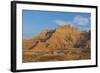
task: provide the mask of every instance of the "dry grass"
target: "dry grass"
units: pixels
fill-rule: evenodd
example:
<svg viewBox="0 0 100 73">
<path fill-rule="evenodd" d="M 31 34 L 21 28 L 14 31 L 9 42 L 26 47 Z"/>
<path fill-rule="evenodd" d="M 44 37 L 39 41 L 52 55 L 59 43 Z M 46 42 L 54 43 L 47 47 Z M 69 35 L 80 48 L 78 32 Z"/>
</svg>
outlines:
<svg viewBox="0 0 100 73">
<path fill-rule="evenodd" d="M 88 49 L 89 50 L 85 49 L 75 48 L 69 48 L 71 49 L 63 50 L 55 50 L 51 51 L 51 50 L 47 52 L 48 51 L 44 52 L 46 51 L 34 51 L 28 52 L 30 51 L 25 51 L 23 54 L 23 62 L 38 62 L 51 61 L 58 61 L 71 60 L 77 60 L 90 59 L 90 50 Z"/>
</svg>

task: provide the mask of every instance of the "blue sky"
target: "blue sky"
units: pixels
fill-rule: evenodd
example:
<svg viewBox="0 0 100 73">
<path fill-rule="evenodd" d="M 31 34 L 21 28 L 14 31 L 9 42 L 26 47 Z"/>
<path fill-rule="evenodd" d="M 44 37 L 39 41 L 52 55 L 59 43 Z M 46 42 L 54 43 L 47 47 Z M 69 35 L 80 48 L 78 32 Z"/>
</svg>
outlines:
<svg viewBox="0 0 100 73">
<path fill-rule="evenodd" d="M 91 22 L 90 24 L 91 20 L 90 22 L 91 15 L 90 13 L 86 13 L 72 12 L 63 12 L 49 11 L 45 11 L 29 10 L 23 10 L 22 13 L 23 31 L 23 38 L 25 39 L 29 38 L 33 38 L 37 35 L 42 31 L 46 29 L 55 29 L 58 25 L 62 25 L 69 24 L 73 25 L 73 26 L 78 28 L 82 31 L 89 30 L 90 28 Z"/>
</svg>

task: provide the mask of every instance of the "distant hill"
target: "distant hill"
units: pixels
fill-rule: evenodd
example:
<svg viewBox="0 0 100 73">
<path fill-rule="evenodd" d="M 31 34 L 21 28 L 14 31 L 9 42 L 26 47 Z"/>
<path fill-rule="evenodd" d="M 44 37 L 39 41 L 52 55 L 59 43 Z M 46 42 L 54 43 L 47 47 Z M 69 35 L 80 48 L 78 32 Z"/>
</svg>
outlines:
<svg viewBox="0 0 100 73">
<path fill-rule="evenodd" d="M 41 32 L 38 36 L 33 39 L 27 40 L 23 40 L 23 53 L 24 59 L 23 57 L 24 62 L 26 62 L 31 61 L 27 59 L 28 57 L 26 56 L 29 56 L 30 59 L 30 55 L 32 57 L 34 53 L 38 53 L 38 57 L 40 53 L 42 56 L 43 54 L 43 56 L 48 53 L 52 52 L 52 54 L 56 53 L 55 54 L 59 53 L 55 51 L 57 51 L 61 52 L 61 51 L 65 52 L 63 51 L 67 52 L 65 51 L 77 52 L 75 53 L 80 52 L 80 53 L 77 54 L 79 55 L 76 54 L 72 56 L 69 54 L 66 55 L 66 54 L 63 56 L 59 55 L 55 57 L 57 57 L 61 59 L 63 58 L 63 60 L 65 59 L 66 61 L 66 59 L 70 60 L 70 59 L 72 60 L 73 59 L 77 59 L 78 56 L 78 59 L 82 59 L 83 57 L 83 59 L 88 58 L 86 59 L 90 58 L 90 53 L 89 49 L 91 48 L 90 43 L 91 39 L 90 41 L 90 31 L 84 32 L 80 31 L 79 29 L 74 27 L 70 25 L 65 24 L 64 26 L 59 26 L 55 29 L 53 30 L 49 30 L 47 29 Z M 48 57 L 47 57 L 47 56 L 42 58 L 42 59 L 39 58 L 39 60 L 41 60 L 43 59 L 43 61 L 45 61 L 44 59 L 47 58 L 46 59 L 49 58 L 49 56 L 48 54 Z M 80 58 L 79 57 L 83 55 L 81 54 L 85 54 L 88 55 L 84 57 L 84 56 Z M 53 60 L 52 58 L 55 56 L 51 57 L 50 55 L 51 58 L 50 58 L 51 62 Z M 66 56 L 70 58 L 68 59 L 69 58 L 63 57 Z M 85 53 L 81 52 L 84 51 L 87 53 Z"/>
</svg>

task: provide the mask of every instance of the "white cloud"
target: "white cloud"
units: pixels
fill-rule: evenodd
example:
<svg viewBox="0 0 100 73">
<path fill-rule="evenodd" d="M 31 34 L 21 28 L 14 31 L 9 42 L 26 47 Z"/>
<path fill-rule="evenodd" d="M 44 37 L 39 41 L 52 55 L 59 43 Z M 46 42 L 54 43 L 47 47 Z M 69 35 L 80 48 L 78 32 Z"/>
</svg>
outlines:
<svg viewBox="0 0 100 73">
<path fill-rule="evenodd" d="M 58 25 L 62 25 L 62 26 L 66 24 L 66 22 L 61 20 L 55 20 L 55 23 Z"/>
<path fill-rule="evenodd" d="M 89 24 L 89 19 L 85 17 L 80 16 L 76 16 L 73 20 L 73 23 L 77 25 L 84 26 Z"/>
<path fill-rule="evenodd" d="M 88 18 L 81 16 L 77 15 L 79 16 L 75 16 L 72 21 L 64 21 L 59 19 L 54 21 L 56 24 L 61 25 L 69 24 L 81 26 L 88 26 L 90 23 L 89 18 Z"/>
<path fill-rule="evenodd" d="M 72 24 L 71 21 L 68 21 L 58 20 L 53 21 L 58 25 L 64 26 L 62 25 Z"/>
<path fill-rule="evenodd" d="M 54 21 L 57 25 L 61 25 L 61 26 L 69 24 L 82 30 L 89 30 L 91 25 L 90 24 L 90 19 L 83 16 L 77 15 L 79 16 L 75 16 L 72 20 L 68 21 L 61 20 L 59 19 Z"/>
</svg>

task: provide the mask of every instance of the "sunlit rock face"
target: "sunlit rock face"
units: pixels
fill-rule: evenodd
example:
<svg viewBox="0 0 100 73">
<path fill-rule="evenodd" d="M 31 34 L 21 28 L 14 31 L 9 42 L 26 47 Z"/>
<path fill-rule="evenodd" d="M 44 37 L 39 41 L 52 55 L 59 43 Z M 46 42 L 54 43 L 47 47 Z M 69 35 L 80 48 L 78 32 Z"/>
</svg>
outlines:
<svg viewBox="0 0 100 73">
<path fill-rule="evenodd" d="M 33 39 L 25 40 L 24 38 L 23 43 L 23 62 L 33 62 L 48 61 L 56 61 L 71 60 L 77 60 L 86 59 L 90 59 L 90 55 L 91 43 L 91 37 L 90 39 L 91 35 L 90 30 L 88 31 L 84 31 L 84 32 L 79 30 L 79 29 L 67 24 L 66 24 L 62 26 L 59 26 L 56 28 L 52 30 L 49 30 L 47 29 L 43 31 L 41 31 L 41 33 L 34 38 Z"/>
</svg>

